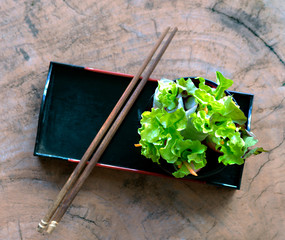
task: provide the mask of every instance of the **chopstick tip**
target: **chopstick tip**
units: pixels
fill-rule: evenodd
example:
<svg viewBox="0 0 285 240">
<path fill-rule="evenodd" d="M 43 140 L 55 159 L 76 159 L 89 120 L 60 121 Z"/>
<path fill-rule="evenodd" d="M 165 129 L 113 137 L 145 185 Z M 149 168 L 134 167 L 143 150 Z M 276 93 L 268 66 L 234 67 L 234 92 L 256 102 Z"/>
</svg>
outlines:
<svg viewBox="0 0 285 240">
<path fill-rule="evenodd" d="M 176 28 L 175 26 L 172 31 L 175 32 L 179 31 L 178 30 L 177 26 Z"/>
<path fill-rule="evenodd" d="M 41 220 L 37 227 L 37 231 L 41 233 L 47 228 L 48 224 L 48 223 L 43 220 Z"/>
<path fill-rule="evenodd" d="M 47 233 L 50 234 L 52 233 L 58 224 L 58 222 L 54 221 L 52 221 L 49 225 L 47 229 Z"/>
</svg>

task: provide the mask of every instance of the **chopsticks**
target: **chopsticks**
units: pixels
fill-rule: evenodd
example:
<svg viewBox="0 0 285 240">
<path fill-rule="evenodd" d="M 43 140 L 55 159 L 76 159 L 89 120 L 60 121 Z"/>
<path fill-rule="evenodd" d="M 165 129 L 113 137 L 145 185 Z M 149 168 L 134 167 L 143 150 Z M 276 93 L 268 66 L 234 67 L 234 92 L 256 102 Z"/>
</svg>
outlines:
<svg viewBox="0 0 285 240">
<path fill-rule="evenodd" d="M 49 226 L 46 232 L 51 233 L 61 219 L 80 189 L 83 184 L 99 160 L 109 143 L 131 108 L 137 98 L 145 85 L 149 77 L 155 68 L 172 39 L 177 31 L 177 28 L 174 29 L 162 47 L 154 61 L 149 67 L 147 71 L 142 75 L 143 72 L 147 66 L 169 30 L 168 27 L 163 33 L 137 73 L 127 88 L 96 136 L 87 150 L 79 163 L 60 192 L 45 216 L 40 222 L 38 226 L 38 231 L 41 232 L 46 229 L 49 223 Z M 129 96 L 136 85 L 138 85 L 130 97 Z M 129 99 L 124 107 L 123 105 L 129 97 Z M 141 80 L 138 84 L 141 74 L 142 76 Z M 96 149 L 101 140 L 102 141 L 98 148 Z M 86 163 L 90 158 L 88 166 Z M 119 111 L 123 106 L 122 110 L 119 114 Z M 108 133 L 105 132 L 109 129 Z M 118 115 L 116 120 L 114 119 Z M 105 135 L 104 139 L 102 140 L 104 135 Z M 95 148 L 96 152 L 94 154 Z"/>
<path fill-rule="evenodd" d="M 38 225 L 38 231 L 41 232 L 46 228 L 50 221 L 53 215 L 59 206 L 65 196 L 69 190 L 78 178 L 79 176 L 86 166 L 87 161 L 89 160 L 96 148 L 111 125 L 117 115 L 129 96 L 136 85 L 142 73 L 147 66 L 169 30 L 169 26 L 163 33 L 158 40 L 156 44 L 151 51 L 137 73 L 133 78 L 121 97 L 108 117 L 97 134 L 85 153 L 69 178 L 57 196 L 52 206 L 48 210 L 48 211 L 44 217 Z"/>
</svg>

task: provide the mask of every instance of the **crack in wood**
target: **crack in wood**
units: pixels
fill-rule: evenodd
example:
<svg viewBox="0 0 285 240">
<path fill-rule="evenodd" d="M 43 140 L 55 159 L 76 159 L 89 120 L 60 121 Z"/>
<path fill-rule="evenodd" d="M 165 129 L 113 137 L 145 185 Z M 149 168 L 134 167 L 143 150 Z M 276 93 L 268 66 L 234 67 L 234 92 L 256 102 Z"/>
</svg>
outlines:
<svg viewBox="0 0 285 240">
<path fill-rule="evenodd" d="M 146 38 L 146 37 L 142 32 L 138 31 L 135 29 L 134 29 L 131 27 L 124 24 L 119 24 L 119 27 L 123 30 L 128 33 L 133 33 L 139 38 Z"/>
<path fill-rule="evenodd" d="M 151 20 L 153 21 L 155 31 L 157 39 L 159 36 L 158 29 L 157 28 L 157 24 L 156 20 L 152 18 Z"/>
<path fill-rule="evenodd" d="M 27 62 L 30 58 L 30 57 L 26 51 L 23 49 L 21 48 L 17 49 L 16 47 L 16 52 L 22 54 L 22 55 Z"/>
<path fill-rule="evenodd" d="M 80 11 L 76 8 L 71 5 L 68 1 L 64 0 L 63 1 L 66 5 L 66 6 L 78 14 L 83 16 L 87 16 L 82 12 Z"/>
<path fill-rule="evenodd" d="M 255 31 L 250 27 L 244 23 L 244 22 L 237 18 L 233 16 L 227 14 L 223 12 L 216 9 L 217 4 L 219 4 L 219 2 L 209 9 L 213 12 L 220 15 L 228 18 L 229 19 L 233 22 L 237 24 L 242 26 L 250 32 L 264 44 L 266 48 L 276 56 L 281 64 L 284 66 L 285 66 L 285 62 L 281 57 L 275 50 L 273 46 L 269 44 Z"/>
<path fill-rule="evenodd" d="M 88 219 L 84 216 L 83 217 L 79 215 L 70 213 L 70 211 L 67 211 L 67 214 L 73 218 L 81 219 L 82 220 L 86 222 L 94 224 L 96 226 L 101 228 L 101 226 L 97 224 L 94 220 Z"/>
<path fill-rule="evenodd" d="M 268 117 L 269 116 L 277 110 L 277 109 L 282 108 L 283 104 L 283 102 L 285 98 L 283 98 L 280 103 L 276 106 L 275 105 L 274 109 L 263 117 L 259 119 L 254 122 L 256 124 L 261 121 Z"/>
<path fill-rule="evenodd" d="M 279 234 L 279 232 L 276 232 L 272 238 L 270 239 L 272 240 L 276 239 L 276 238 Z"/>
<path fill-rule="evenodd" d="M 210 229 L 206 232 L 207 234 L 214 229 L 214 228 L 217 224 L 217 223 L 216 219 Z"/>
<path fill-rule="evenodd" d="M 278 148 L 283 144 L 284 140 L 284 131 L 283 133 L 283 138 L 281 142 L 276 146 L 270 150 L 268 152 L 268 160 L 262 164 L 258 170 L 258 172 L 256 174 L 251 180 L 249 184 L 248 191 L 250 190 L 252 184 L 256 178 L 260 173 L 264 166 L 271 161 L 273 160 L 270 158 L 270 154 L 276 149 Z"/>
<path fill-rule="evenodd" d="M 26 16 L 25 19 L 25 21 L 32 33 L 34 37 L 37 37 L 38 33 L 39 32 L 34 23 L 33 24 L 29 16 Z"/>
<path fill-rule="evenodd" d="M 192 227 L 201 235 L 202 235 L 202 233 L 199 228 L 195 225 L 196 224 L 192 222 L 189 218 L 189 217 L 186 216 L 183 212 L 184 211 L 179 211 L 181 210 L 177 209 L 177 207 L 174 207 L 174 208 L 180 217 L 182 217 L 182 219 L 186 220 L 187 223 Z"/>
<path fill-rule="evenodd" d="M 23 240 L 21 227 L 20 226 L 20 222 L 18 218 L 18 228 L 20 239 Z"/>
<path fill-rule="evenodd" d="M 256 198 L 254 201 L 256 204 L 256 202 L 263 194 L 264 193 L 271 187 L 273 186 L 271 185 L 268 186 L 260 192 L 260 193 Z"/>
</svg>

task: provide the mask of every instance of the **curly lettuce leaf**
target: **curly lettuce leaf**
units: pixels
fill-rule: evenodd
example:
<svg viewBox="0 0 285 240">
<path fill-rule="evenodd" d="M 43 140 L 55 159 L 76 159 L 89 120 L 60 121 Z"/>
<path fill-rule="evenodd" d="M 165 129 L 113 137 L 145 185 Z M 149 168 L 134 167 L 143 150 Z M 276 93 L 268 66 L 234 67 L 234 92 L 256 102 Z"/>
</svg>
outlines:
<svg viewBox="0 0 285 240">
<path fill-rule="evenodd" d="M 153 143 L 159 140 L 164 130 L 162 125 L 161 124 L 158 119 L 163 116 L 163 111 L 160 109 L 152 109 L 152 111 L 145 111 L 142 115 L 141 124 L 141 128 L 138 129 L 138 133 L 141 135 L 141 139 L 150 143 Z"/>
<path fill-rule="evenodd" d="M 219 113 L 223 116 L 231 118 L 233 122 L 235 122 L 239 124 L 244 124 L 247 120 L 246 116 L 244 114 L 240 109 L 238 105 L 234 102 L 231 96 L 227 96 L 217 101 L 212 95 L 203 90 L 198 89 L 194 94 L 195 97 L 202 107 L 207 107 L 209 114 L 214 113 L 212 112 Z"/>
<path fill-rule="evenodd" d="M 173 173 L 174 176 L 180 178 L 185 176 L 189 174 L 189 170 L 186 166 L 186 164 L 190 164 L 188 165 L 191 166 L 195 169 L 203 168 L 206 164 L 207 163 L 205 154 L 207 147 L 204 145 L 199 141 L 183 140 L 179 140 L 181 141 L 177 141 L 176 150 L 176 154 L 180 156 L 179 159 L 179 164 L 181 161 L 180 167 L 177 171 Z"/>
<path fill-rule="evenodd" d="M 213 95 L 214 88 L 213 90 L 210 86 L 206 85 L 206 80 L 204 78 L 200 77 L 199 77 L 195 79 L 199 79 L 199 89 L 203 90 L 208 93 L 212 95 Z"/>
<path fill-rule="evenodd" d="M 182 178 L 188 175 L 189 175 L 189 171 L 187 167 L 185 166 L 187 165 L 182 164 L 182 166 L 176 171 L 172 173 L 173 176 L 177 178 Z"/>
<path fill-rule="evenodd" d="M 257 147 L 255 148 L 250 150 L 246 152 L 246 154 L 242 157 L 245 159 L 251 156 L 252 155 L 256 155 L 260 154 L 264 152 L 268 152 L 269 151 L 265 150 L 261 147 Z"/>
<path fill-rule="evenodd" d="M 225 165 L 229 165 L 236 164 L 240 165 L 244 163 L 244 160 L 252 155 L 257 155 L 263 152 L 268 152 L 262 148 L 258 148 L 258 147 L 250 150 L 249 148 L 256 144 L 257 140 L 252 137 L 248 137 L 242 138 L 240 132 L 232 132 L 232 130 L 225 135 L 227 136 L 217 136 L 218 134 L 210 139 L 216 144 L 216 148 L 220 150 L 223 154 L 223 155 L 218 158 L 219 162 L 221 162 Z"/>
<path fill-rule="evenodd" d="M 192 165 L 196 169 L 203 168 L 206 164 L 205 152 L 206 150 L 208 148 L 199 141 L 184 140 L 180 138 L 173 139 L 168 139 L 168 140 L 165 147 L 164 147 L 159 150 L 162 157 L 169 163 L 176 163 L 185 162 L 185 161 Z M 188 173 L 189 175 L 189 170 Z"/>
<path fill-rule="evenodd" d="M 187 125 L 185 129 L 181 131 L 181 135 L 186 139 L 202 141 L 208 136 L 208 133 L 204 133 L 201 131 L 197 130 L 193 123 L 193 119 L 191 116 L 188 120 Z"/>
<path fill-rule="evenodd" d="M 167 139 L 165 139 L 164 147 L 163 145 L 160 149 L 159 147 L 159 152 L 162 158 L 164 159 L 169 163 L 174 163 L 178 160 L 179 156 L 179 155 L 176 150 L 177 142 L 182 140 L 183 138 L 179 132 L 173 127 L 169 128 L 164 130 L 167 132 Z"/>
<path fill-rule="evenodd" d="M 224 107 L 223 103 L 216 101 L 216 100 L 213 95 L 212 95 L 204 90 L 200 89 L 199 89 L 195 91 L 194 95 L 196 99 L 200 104 L 200 109 L 202 109 L 206 107 L 210 113 L 213 112 L 218 112 L 220 113 L 224 111 Z"/>
<path fill-rule="evenodd" d="M 233 122 L 240 124 L 240 125 L 245 123 L 247 120 L 247 119 L 242 110 L 240 110 L 239 106 L 234 102 L 231 96 L 227 96 L 219 100 L 218 102 L 222 103 L 224 107 L 223 111 L 220 113 L 224 116 L 229 117 L 231 118 Z"/>
<path fill-rule="evenodd" d="M 186 111 L 182 108 L 180 108 L 175 111 L 175 112 L 167 114 L 165 110 L 162 111 L 162 115 L 157 116 L 157 119 L 164 128 L 169 128 L 167 127 L 173 126 L 179 131 L 185 129 L 187 124 L 187 120 L 185 112 Z"/>
<path fill-rule="evenodd" d="M 147 111 L 142 114 L 141 124 L 141 128 L 138 129 L 138 133 L 139 133 L 141 137 L 140 144 L 142 145 L 142 149 L 141 153 L 148 158 L 150 158 L 155 162 L 159 162 L 160 154 L 159 150 L 162 148 L 167 141 L 182 138 L 181 134 L 179 132 L 180 128 L 181 130 L 186 127 L 187 121 L 184 109 L 179 109 L 173 113 L 169 113 L 163 109 L 154 109 L 153 107 L 151 111 Z"/>
<path fill-rule="evenodd" d="M 192 121 L 193 124 L 197 131 L 201 133 L 207 134 L 213 131 L 210 121 L 210 117 L 206 112 L 202 110 L 203 111 L 198 111 L 196 114 L 196 112 L 191 115 Z"/>
<path fill-rule="evenodd" d="M 198 78 L 200 82 L 198 89 L 190 79 L 179 78 L 176 82 L 164 79 L 159 82 L 159 85 L 155 92 L 153 105 L 156 108 L 142 114 L 141 127 L 138 131 L 141 136 L 140 144 L 142 145 L 141 153 L 148 158 L 151 158 L 153 162 L 159 163 L 160 158 L 165 159 L 168 163 L 173 164 L 177 167 L 177 171 L 172 174 L 176 177 L 183 177 L 187 175 L 192 171 L 191 166 L 195 169 L 201 168 L 206 165 L 206 159 L 205 152 L 207 148 L 202 142 L 204 140 L 210 140 L 221 153 L 218 161 L 226 165 L 237 164 L 243 164 L 245 159 L 253 154 L 258 154 L 266 151 L 262 148 L 255 148 L 249 151 L 249 148 L 255 145 L 257 141 L 252 134 L 246 134 L 245 128 L 241 126 L 248 120 L 244 114 L 233 100 L 231 96 L 225 96 L 225 90 L 229 88 L 233 83 L 233 81 L 224 77 L 220 72 L 216 72 L 217 76 L 218 87 L 214 89 L 207 85 L 204 78 Z"/>
<path fill-rule="evenodd" d="M 238 132 L 234 132 L 232 135 L 228 136 L 229 140 L 225 142 L 227 143 L 226 144 L 234 155 L 237 156 L 242 157 L 242 156 L 244 153 L 243 149 L 245 145 L 245 143 L 241 137 L 240 133 Z"/>
<path fill-rule="evenodd" d="M 179 140 L 177 143 L 176 152 L 177 150 L 177 155 L 181 157 L 182 160 L 187 160 L 190 164 L 192 160 L 200 162 L 201 159 L 196 159 L 196 155 L 200 155 L 204 156 L 204 154 L 207 148 L 205 145 L 201 144 L 201 142 L 199 141 L 193 141 L 188 139 L 186 140 Z M 193 158 L 193 159 L 190 157 L 191 155 Z"/>
<path fill-rule="evenodd" d="M 173 81 L 159 81 L 158 84 L 158 92 L 157 96 L 158 100 L 162 105 L 163 107 L 169 109 L 167 110 L 171 110 L 175 109 L 178 103 L 178 99 L 176 98 L 179 90 L 177 84 Z"/>
<path fill-rule="evenodd" d="M 142 145 L 141 154 L 147 158 L 153 159 L 151 160 L 154 162 L 159 164 L 160 156 L 158 149 L 160 148 L 156 147 L 153 143 L 146 142 L 148 141 L 140 140 L 140 144 Z"/>
<path fill-rule="evenodd" d="M 197 89 L 197 88 L 194 84 L 190 78 L 189 77 L 186 81 L 184 78 L 181 78 L 176 80 L 178 86 L 182 91 L 186 91 L 188 95 L 193 95 L 193 94 Z"/>
<path fill-rule="evenodd" d="M 216 89 L 213 91 L 215 96 L 215 99 L 218 100 L 224 96 L 224 91 L 228 89 L 233 83 L 234 82 L 230 79 L 225 78 L 218 70 L 216 73 L 216 77 L 218 85 Z"/>
<path fill-rule="evenodd" d="M 244 136 L 245 148 L 248 148 L 253 146 L 259 141 L 253 137 L 250 136 L 246 136 L 245 138 Z"/>
<path fill-rule="evenodd" d="M 165 159 L 169 163 L 175 163 L 182 160 L 187 161 L 197 167 L 205 166 L 206 162 L 205 155 L 206 147 L 199 141 L 184 140 L 184 139 L 180 132 L 186 128 L 187 120 L 185 112 L 183 109 L 178 109 L 171 114 L 163 109 L 152 109 L 152 111 L 142 113 L 141 126 L 138 131 L 141 136 L 140 144 L 142 145 L 142 149 L 141 153 L 148 158 L 150 158 L 155 162 L 159 163 L 160 156 Z"/>
<path fill-rule="evenodd" d="M 215 100 L 214 96 L 207 92 L 206 90 L 202 89 L 197 89 L 194 94 L 194 96 L 199 103 L 203 105 L 207 105 L 212 102 L 215 102 Z"/>
<path fill-rule="evenodd" d="M 243 156 L 244 160 L 245 159 L 251 156 L 252 155 L 257 155 L 262 153 L 263 152 L 267 152 L 269 151 L 265 150 L 261 147 L 257 147 L 253 149 L 248 150 L 250 149 L 248 148 L 251 147 L 255 145 L 258 141 L 258 140 L 253 137 L 249 136 L 247 136 L 244 138 L 245 144 L 245 154 Z"/>
<path fill-rule="evenodd" d="M 221 162 L 225 165 L 230 165 L 235 164 L 240 165 L 244 163 L 244 159 L 239 155 L 237 155 L 233 152 L 231 150 L 228 146 L 222 146 L 220 150 L 223 154 L 224 155 L 219 156 L 218 161 Z"/>
</svg>

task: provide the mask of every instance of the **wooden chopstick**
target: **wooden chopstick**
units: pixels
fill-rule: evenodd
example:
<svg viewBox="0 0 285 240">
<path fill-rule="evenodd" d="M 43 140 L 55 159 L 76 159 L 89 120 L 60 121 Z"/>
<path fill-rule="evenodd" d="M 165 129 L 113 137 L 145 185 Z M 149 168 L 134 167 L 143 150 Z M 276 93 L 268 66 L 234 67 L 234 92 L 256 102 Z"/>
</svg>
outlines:
<svg viewBox="0 0 285 240">
<path fill-rule="evenodd" d="M 85 167 L 87 162 L 90 158 L 94 152 L 96 148 L 111 125 L 117 115 L 133 90 L 135 86 L 136 86 L 141 75 L 151 60 L 154 54 L 158 48 L 168 32 L 170 28 L 168 27 L 161 35 L 157 42 L 145 60 L 137 73 L 133 78 L 121 97 L 108 117 L 97 134 L 85 153 L 71 175 L 57 196 L 52 206 L 48 210 L 48 211 L 44 217 L 38 225 L 37 230 L 41 232 L 46 229 L 52 217 L 65 196 L 69 190 L 74 184 Z"/>
<path fill-rule="evenodd" d="M 58 195 L 56 199 L 46 215 L 41 221 L 38 226 L 38 230 L 41 231 L 46 227 L 52 216 L 61 202 L 63 198 L 66 194 L 70 188 L 78 178 L 80 174 L 85 167 L 87 162 L 102 139 L 106 132 L 109 128 L 111 124 L 122 107 L 124 103 L 129 96 L 134 87 L 137 83 L 142 73 L 145 69 L 147 65 L 150 61 L 154 54 L 157 49 L 168 32 L 169 30 L 169 26 L 163 33 L 150 53 L 137 73 L 134 77 L 121 97 L 114 108 L 109 116 L 99 131 L 87 150 L 81 159 L 79 163 L 70 177 Z"/>
<path fill-rule="evenodd" d="M 51 222 L 46 232 L 51 233 L 55 229 L 58 223 L 61 219 L 76 196 L 85 181 L 97 163 L 121 124 L 125 118 L 131 108 L 144 87 L 148 79 L 158 63 L 178 29 L 175 27 L 171 34 L 162 47 L 160 51 L 154 61 L 150 66 L 145 74 L 143 74 L 142 79 L 127 102 L 123 109 L 106 135 L 83 172 L 71 190 L 67 194 L 59 207 L 55 213 Z"/>
</svg>

